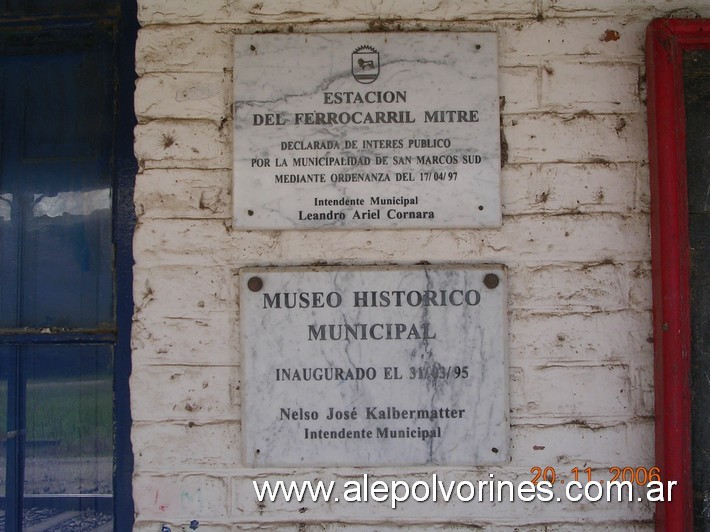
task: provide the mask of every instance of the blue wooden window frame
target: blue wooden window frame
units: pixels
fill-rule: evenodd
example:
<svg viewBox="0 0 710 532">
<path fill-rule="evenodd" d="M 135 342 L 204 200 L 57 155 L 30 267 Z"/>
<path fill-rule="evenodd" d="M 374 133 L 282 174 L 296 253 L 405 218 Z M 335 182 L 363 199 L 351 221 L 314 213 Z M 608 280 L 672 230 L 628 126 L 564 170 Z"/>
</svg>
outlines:
<svg viewBox="0 0 710 532">
<path fill-rule="evenodd" d="M 108 8 L 110 1 L 94 2 L 97 8 L 95 13 L 85 13 L 75 10 L 64 17 L 52 13 L 32 12 L 25 0 L 13 0 L 8 3 L 2 4 L 3 8 L 16 8 L 12 16 L 5 10 L 0 10 L 0 27 L 6 31 L 33 25 L 41 32 L 68 31 L 96 26 L 109 27 L 115 36 L 114 65 L 117 77 L 116 96 L 117 115 L 114 134 L 113 187 L 113 216 L 116 328 L 110 331 L 58 331 L 51 334 L 17 331 L 3 331 L 0 335 L 0 345 L 81 344 L 89 342 L 96 345 L 112 344 L 114 348 L 114 456 L 113 499 L 114 531 L 131 530 L 134 520 L 134 508 L 132 494 L 133 455 L 130 437 L 131 420 L 129 379 L 131 371 L 130 339 L 133 308 L 132 289 L 132 270 L 133 264 L 132 241 L 135 223 L 133 203 L 133 189 L 137 166 L 133 150 L 133 130 L 136 123 L 133 103 L 135 78 L 134 57 L 137 32 L 137 9 L 135 0 L 119 0 L 120 10 Z M 23 495 L 14 494 L 15 500 Z"/>
</svg>

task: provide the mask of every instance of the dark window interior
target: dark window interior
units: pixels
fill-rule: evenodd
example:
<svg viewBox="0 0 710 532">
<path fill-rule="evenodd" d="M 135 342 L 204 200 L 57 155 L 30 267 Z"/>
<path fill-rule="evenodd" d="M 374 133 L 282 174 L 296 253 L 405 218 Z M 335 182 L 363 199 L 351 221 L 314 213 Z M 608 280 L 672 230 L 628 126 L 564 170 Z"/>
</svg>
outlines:
<svg viewBox="0 0 710 532">
<path fill-rule="evenodd" d="M 684 52 L 684 88 L 686 119 L 687 184 L 688 190 L 688 215 L 690 246 L 691 336 L 692 426 L 692 454 L 694 497 L 694 522 L 697 530 L 710 530 L 710 273 L 710 50 L 698 50 Z"/>
</svg>

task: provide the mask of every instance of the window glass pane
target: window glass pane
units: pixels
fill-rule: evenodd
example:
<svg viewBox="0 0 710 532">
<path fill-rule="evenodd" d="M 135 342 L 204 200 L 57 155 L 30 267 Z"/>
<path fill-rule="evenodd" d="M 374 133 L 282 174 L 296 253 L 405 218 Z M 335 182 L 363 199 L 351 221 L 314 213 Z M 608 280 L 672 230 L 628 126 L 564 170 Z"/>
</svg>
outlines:
<svg viewBox="0 0 710 532">
<path fill-rule="evenodd" d="M 21 440 L 24 433 L 24 415 L 23 406 L 19 399 L 23 392 L 23 381 L 17 378 L 20 347 L 2 345 L 0 349 L 0 401 L 0 448 L 2 456 L 0 462 L 3 466 L 0 470 L 0 492 L 2 496 L 2 508 L 0 511 L 0 531 L 18 530 L 21 521 L 17 516 L 16 510 L 19 506 L 20 502 L 18 490 L 14 488 L 21 477 L 22 471 L 19 458 L 22 450 Z M 3 517 L 2 510 L 6 513 Z"/>
<path fill-rule="evenodd" d="M 112 350 L 110 346 L 38 346 L 22 348 L 23 368 L 26 375 L 26 429 L 24 485 L 24 510 L 25 526 L 41 524 L 49 529 L 48 523 L 63 523 L 57 530 L 93 530 L 112 521 L 113 417 Z"/>
<path fill-rule="evenodd" d="M 3 502 L 0 506 L 0 530 L 5 529 L 5 511 L 7 477 L 8 432 L 10 431 L 8 415 L 8 378 L 11 366 L 11 359 L 12 349 L 0 345 L 0 500 Z"/>
<path fill-rule="evenodd" d="M 102 13 L 108 11 L 114 10 L 118 3 L 118 0 L 0 0 L 0 13 L 7 15 L 27 15 L 31 14 L 38 15 L 46 14 L 57 15 L 86 15 L 90 13 Z"/>
<path fill-rule="evenodd" d="M 110 327 L 113 320 L 113 301 L 111 213 L 109 189 L 96 189 L 79 192 L 64 192 L 49 196 L 43 195 L 5 194 L 0 200 L 4 206 L 0 212 L 0 327 Z M 18 286 L 23 290 L 18 298 Z"/>
<path fill-rule="evenodd" d="M 18 232 L 12 219 L 18 217 L 18 206 L 14 204 L 15 194 L 9 193 L 0 194 L 0 327 L 13 327 L 18 325 L 18 303 L 19 265 Z"/>
<path fill-rule="evenodd" d="M 112 73 L 107 67 L 110 47 L 88 50 L 69 50 L 41 56 L 33 55 L 0 56 L 3 91 L 0 161 L 0 327 L 111 328 L 113 323 L 113 293 L 110 156 L 112 121 Z"/>
</svg>

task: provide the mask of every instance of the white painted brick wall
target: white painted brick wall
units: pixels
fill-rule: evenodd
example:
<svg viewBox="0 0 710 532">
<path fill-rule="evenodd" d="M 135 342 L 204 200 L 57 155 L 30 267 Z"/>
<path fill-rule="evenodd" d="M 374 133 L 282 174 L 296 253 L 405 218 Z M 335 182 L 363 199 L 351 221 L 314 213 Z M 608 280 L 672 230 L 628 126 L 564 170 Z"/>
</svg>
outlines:
<svg viewBox="0 0 710 532">
<path fill-rule="evenodd" d="M 478 1 L 456 0 L 423 0 L 415 2 L 408 0 L 385 0 L 373 2 L 369 0 L 350 0 L 346 2 L 334 2 L 330 0 L 265 0 L 250 2 L 239 2 L 227 0 L 152 0 L 138 3 L 139 20 L 143 24 L 175 24 L 192 22 L 245 24 L 254 23 L 273 23 L 288 24 L 313 21 L 321 19 L 336 21 L 387 19 L 411 19 L 428 21 L 530 17 L 537 12 L 536 0 L 492 0 Z"/>
<path fill-rule="evenodd" d="M 603 63 L 576 61 L 571 62 L 555 61 L 546 61 L 542 71 L 542 80 L 541 109 L 563 112 L 620 113 L 638 113 L 641 109 L 639 98 L 639 67 L 633 64 Z"/>
<path fill-rule="evenodd" d="M 252 479 L 342 480 L 368 473 L 382 479 L 423 479 L 435 472 L 449 480 L 486 478 L 530 480 L 530 467 L 552 466 L 568 476 L 572 468 L 592 467 L 595 478 L 608 478 L 609 466 L 653 466 L 653 372 L 648 182 L 643 45 L 645 27 L 651 19 L 684 7 L 710 17 L 708 1 L 632 0 L 354 0 L 346 2 L 327 0 L 139 0 L 140 31 L 136 51 L 136 153 L 140 166 L 135 195 L 136 212 L 132 400 L 136 531 L 187 530 L 194 519 L 201 529 L 222 532 L 255 528 L 281 531 L 450 530 L 468 526 L 507 531 L 652 530 L 653 508 L 646 504 L 520 503 L 405 503 L 396 512 L 377 504 L 258 503 L 253 495 Z M 248 470 L 241 460 L 241 427 L 238 271 L 243 266 L 413 263 L 504 263 L 508 266 L 511 435 L 511 464 L 501 468 L 305 469 Z M 497 31 L 499 39 L 499 75 L 505 155 L 502 177 L 503 227 L 495 230 L 324 231 L 242 232 L 231 230 L 232 36 L 260 31 L 331 32 L 370 30 Z"/>
<path fill-rule="evenodd" d="M 136 113 L 143 119 L 159 119 L 163 118 L 220 120 L 225 116 L 224 111 L 229 105 L 229 95 L 228 76 L 223 73 L 203 73 L 156 74 L 152 73 L 143 75 L 136 84 Z"/>
</svg>

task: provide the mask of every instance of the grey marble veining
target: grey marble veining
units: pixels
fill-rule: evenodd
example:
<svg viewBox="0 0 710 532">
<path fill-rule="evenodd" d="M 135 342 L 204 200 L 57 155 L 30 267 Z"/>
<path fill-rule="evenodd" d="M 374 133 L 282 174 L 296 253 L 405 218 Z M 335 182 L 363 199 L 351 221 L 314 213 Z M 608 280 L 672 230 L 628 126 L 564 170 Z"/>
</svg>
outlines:
<svg viewBox="0 0 710 532">
<path fill-rule="evenodd" d="M 247 229 L 338 228 L 463 228 L 500 226 L 500 146 L 496 34 L 489 33 L 429 32 L 425 33 L 295 34 L 239 35 L 235 37 L 234 80 L 234 227 Z"/>
<path fill-rule="evenodd" d="M 243 356 L 243 441 L 247 466 L 483 465 L 508 462 L 509 454 L 506 275 L 502 266 L 490 266 L 375 268 L 273 269 L 249 269 L 240 271 L 240 319 Z"/>
</svg>

